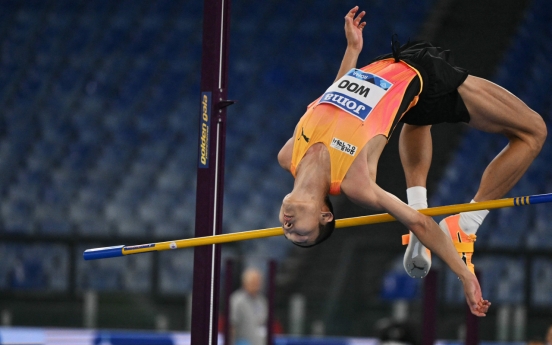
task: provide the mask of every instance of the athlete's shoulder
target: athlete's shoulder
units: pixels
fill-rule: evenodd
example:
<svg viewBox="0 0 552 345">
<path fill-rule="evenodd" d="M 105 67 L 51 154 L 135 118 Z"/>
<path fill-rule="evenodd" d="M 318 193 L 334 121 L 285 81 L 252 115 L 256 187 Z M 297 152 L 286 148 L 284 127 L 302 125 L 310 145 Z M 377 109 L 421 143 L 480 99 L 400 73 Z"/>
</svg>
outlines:
<svg viewBox="0 0 552 345">
<path fill-rule="evenodd" d="M 291 172 L 291 168 L 293 149 L 295 135 L 293 137 L 289 139 L 279 152 L 277 157 L 279 165 L 284 169 Z"/>
</svg>

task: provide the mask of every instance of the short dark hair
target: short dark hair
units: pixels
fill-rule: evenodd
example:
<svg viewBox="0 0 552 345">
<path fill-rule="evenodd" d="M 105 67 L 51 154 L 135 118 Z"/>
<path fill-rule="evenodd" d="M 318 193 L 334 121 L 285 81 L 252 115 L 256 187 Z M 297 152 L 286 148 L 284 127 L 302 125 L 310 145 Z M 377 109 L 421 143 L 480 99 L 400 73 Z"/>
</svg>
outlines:
<svg viewBox="0 0 552 345">
<path fill-rule="evenodd" d="M 333 216 L 334 216 L 332 220 L 324 225 L 319 225 L 319 234 L 317 238 L 313 244 L 309 245 L 301 245 L 294 243 L 298 246 L 304 248 L 309 248 L 319 244 L 328 239 L 332 234 L 335 228 L 335 216 L 332 204 L 327 194 L 324 199 L 324 203 L 329 209 Z"/>
</svg>

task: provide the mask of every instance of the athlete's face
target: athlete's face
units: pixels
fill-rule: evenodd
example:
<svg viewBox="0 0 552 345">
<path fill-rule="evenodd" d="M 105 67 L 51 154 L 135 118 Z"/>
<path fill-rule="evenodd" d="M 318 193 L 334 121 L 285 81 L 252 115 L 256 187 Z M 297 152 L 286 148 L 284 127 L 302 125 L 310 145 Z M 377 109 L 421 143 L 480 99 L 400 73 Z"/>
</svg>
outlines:
<svg viewBox="0 0 552 345">
<path fill-rule="evenodd" d="M 322 215 L 320 208 L 315 203 L 301 202 L 292 199 L 291 201 L 288 194 L 283 200 L 279 215 L 280 222 L 284 231 L 284 236 L 289 240 L 300 246 L 306 246 L 314 244 L 319 234 L 319 228 Z"/>
</svg>

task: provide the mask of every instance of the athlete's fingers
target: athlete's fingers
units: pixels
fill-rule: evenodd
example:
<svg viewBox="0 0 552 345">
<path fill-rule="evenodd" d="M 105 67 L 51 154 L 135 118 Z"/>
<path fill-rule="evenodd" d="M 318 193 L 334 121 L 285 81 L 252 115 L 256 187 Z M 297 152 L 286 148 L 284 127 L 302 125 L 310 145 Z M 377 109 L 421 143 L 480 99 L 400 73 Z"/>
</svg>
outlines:
<svg viewBox="0 0 552 345">
<path fill-rule="evenodd" d="M 488 309 L 489 310 L 491 303 L 489 301 L 485 300 L 483 300 L 479 305 L 479 311 L 484 312 L 482 313 L 487 313 Z"/>
<path fill-rule="evenodd" d="M 358 27 L 361 31 L 366 25 L 366 22 L 364 22 L 360 24 L 359 23 Z"/>
<path fill-rule="evenodd" d="M 472 309 L 472 311 L 471 311 L 473 315 L 480 317 L 485 317 L 486 315 L 487 314 Z"/>
<path fill-rule="evenodd" d="M 356 17 L 354 21 L 355 25 L 358 26 L 361 20 L 366 13 L 367 12 L 363 11 L 359 13 Z"/>
<path fill-rule="evenodd" d="M 484 308 L 483 309 L 479 303 L 475 304 L 474 303 L 471 307 L 471 310 L 474 315 L 479 316 L 481 317 L 486 315 L 485 312 L 486 312 Z"/>
<path fill-rule="evenodd" d="M 469 309 L 471 309 L 471 313 L 476 316 L 481 317 L 487 316 L 486 315 L 478 311 L 471 308 Z"/>
<path fill-rule="evenodd" d="M 345 25 L 353 25 L 354 23 L 354 17 L 356 13 L 357 9 L 358 11 L 358 6 L 354 7 L 356 8 L 351 9 L 351 11 L 346 15 L 344 19 L 345 19 Z"/>
<path fill-rule="evenodd" d="M 356 12 L 358 11 L 359 7 L 360 6 L 356 6 L 354 7 L 349 11 L 345 17 L 347 20 L 347 17 L 353 18 Z"/>
<path fill-rule="evenodd" d="M 354 26 L 354 21 L 353 17 L 347 17 L 349 16 L 345 17 L 345 29 L 347 30 L 351 30 L 355 25 Z"/>
<path fill-rule="evenodd" d="M 488 311 L 490 307 L 491 303 L 487 300 L 480 300 L 479 302 L 470 304 L 470 309 L 472 313 L 473 314 L 480 317 L 484 317 Z"/>
</svg>

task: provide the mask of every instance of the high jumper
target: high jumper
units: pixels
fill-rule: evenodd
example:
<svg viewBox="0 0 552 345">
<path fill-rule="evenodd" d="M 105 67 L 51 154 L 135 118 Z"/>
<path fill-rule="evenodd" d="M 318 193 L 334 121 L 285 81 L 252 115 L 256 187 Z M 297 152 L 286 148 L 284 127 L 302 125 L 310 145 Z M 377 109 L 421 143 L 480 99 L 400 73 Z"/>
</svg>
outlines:
<svg viewBox="0 0 552 345">
<path fill-rule="evenodd" d="M 293 189 L 283 200 L 279 216 L 286 237 L 298 246 L 308 247 L 319 244 L 330 236 L 335 226 L 334 213 L 327 194 L 343 193 L 353 202 L 367 208 L 387 211 L 411 231 L 410 243 L 405 256 L 405 268 L 411 276 L 424 276 L 430 268 L 430 257 L 424 245 L 443 259 L 462 281 L 470 309 L 476 315 L 483 316 L 491 303 L 482 298 L 471 260 L 471 252 L 457 252 L 452 242 L 474 243 L 474 231 L 463 225 L 461 215 L 452 216 L 442 221 L 442 230 L 434 221 L 380 188 L 375 182 L 378 162 L 381 153 L 398 122 L 406 123 L 400 137 L 400 153 L 409 187 L 424 187 L 431 160 L 431 139 L 429 131 L 431 125 L 446 122 L 464 122 L 482 131 L 503 133 L 510 141 L 508 145 L 487 168 L 474 201 L 482 201 L 503 196 L 519 179 L 539 152 L 546 137 L 546 127 L 542 118 L 509 92 L 486 80 L 469 75 L 467 71 L 449 63 L 449 52 L 425 42 L 409 43 L 401 47 L 393 38 L 391 54 L 380 56 L 367 66 L 357 69 L 357 60 L 363 46 L 364 11 L 355 6 L 345 17 L 345 31 L 347 47 L 335 81 L 322 96 L 310 104 L 297 125 L 293 135 L 279 152 L 278 158 L 279 164 L 296 178 Z M 486 210 L 467 214 L 467 219 L 479 222 Z M 413 272 L 415 267 L 421 267 L 420 272 Z M 420 204 L 417 194 L 414 199 Z"/>
</svg>

